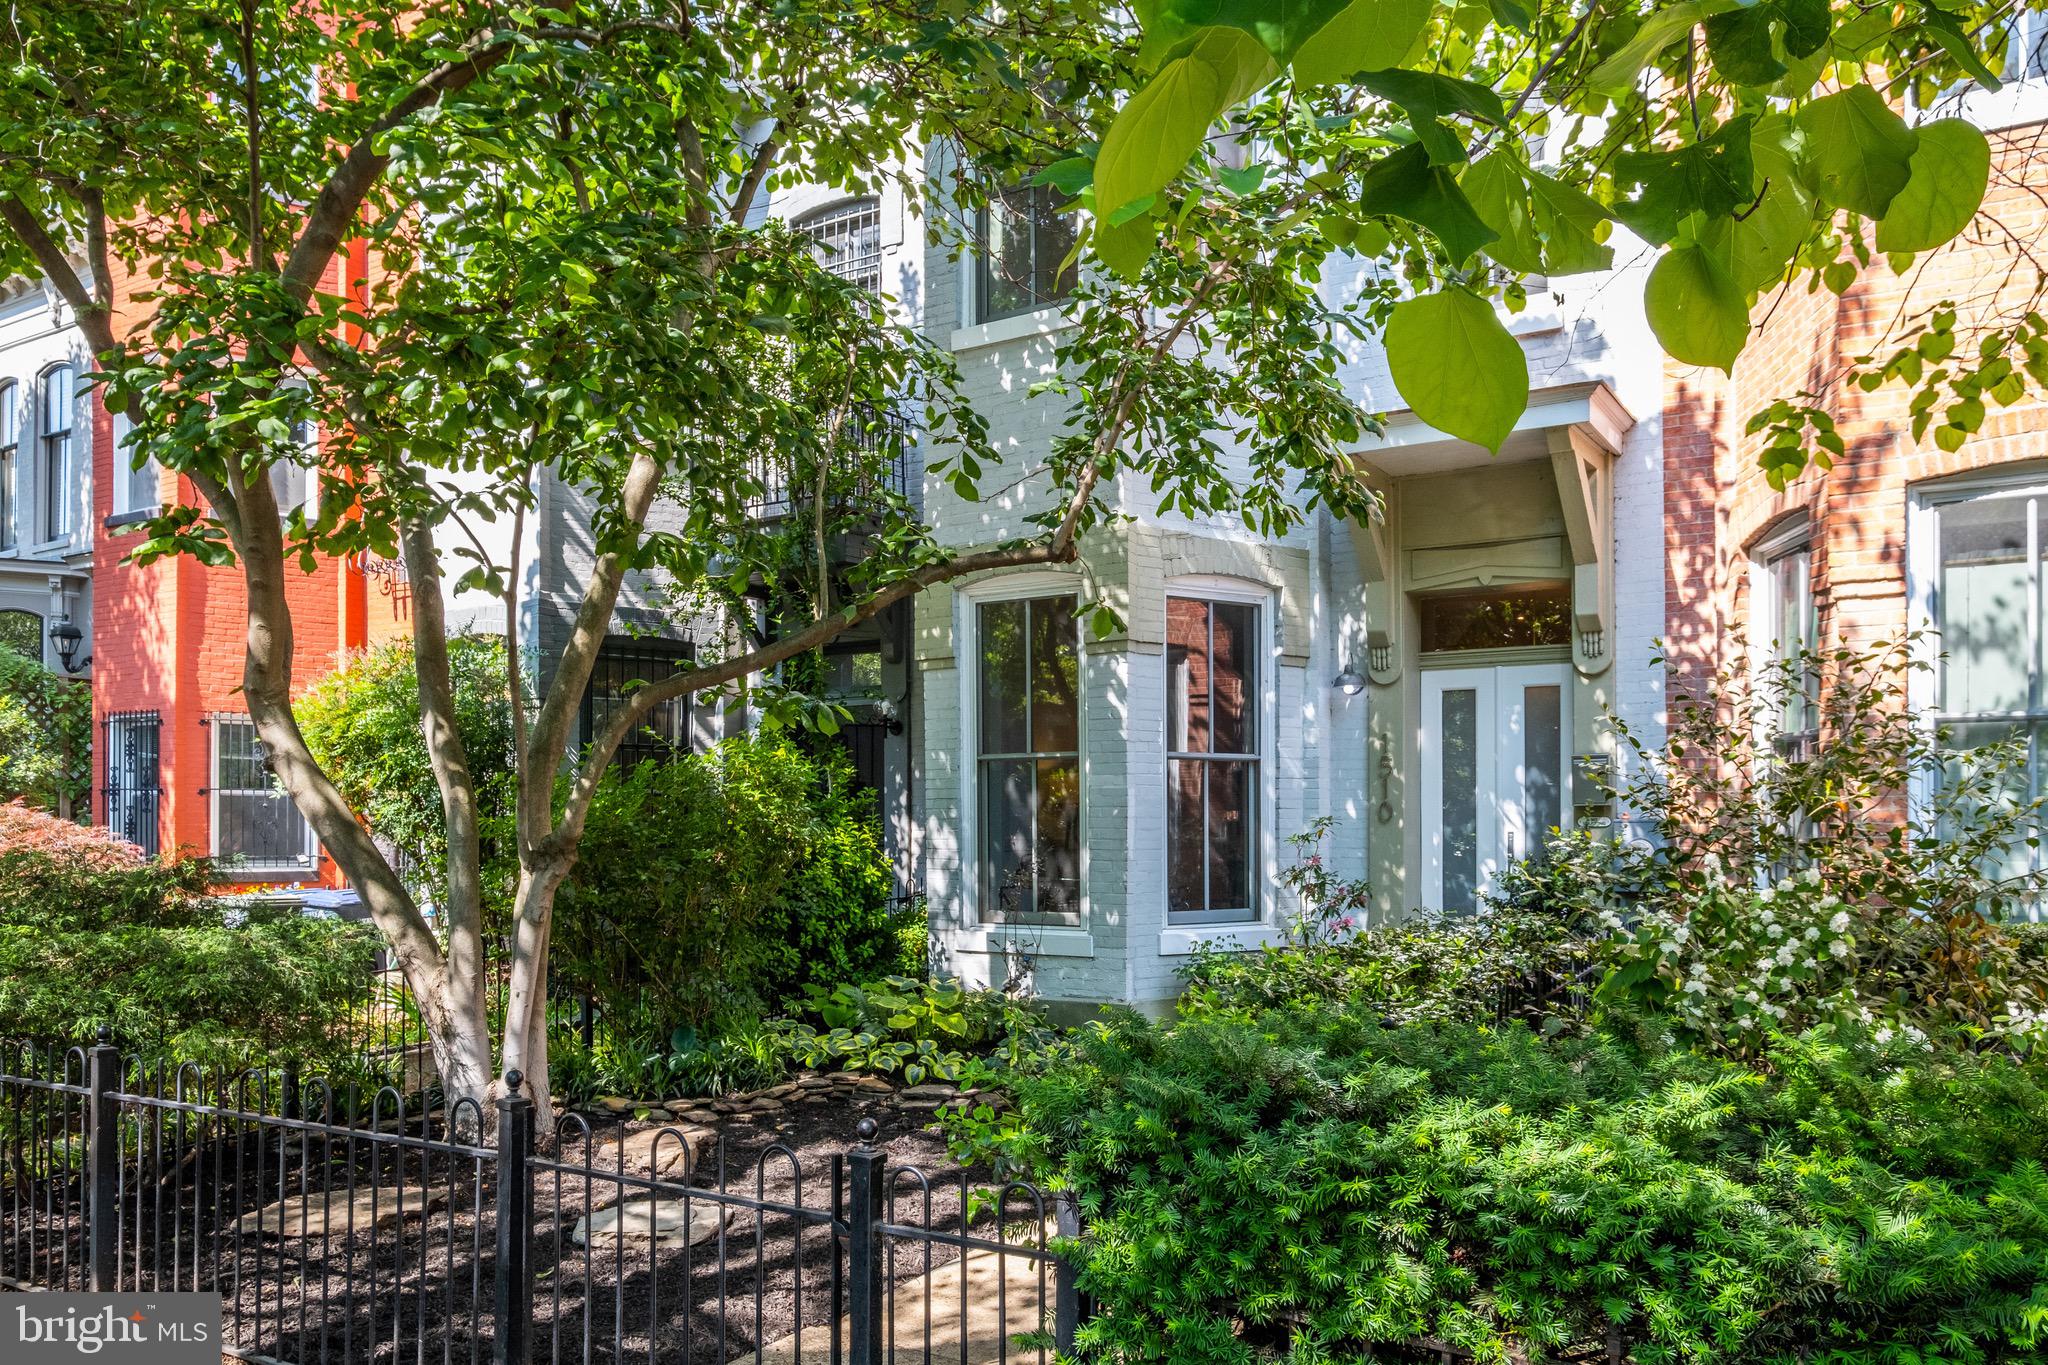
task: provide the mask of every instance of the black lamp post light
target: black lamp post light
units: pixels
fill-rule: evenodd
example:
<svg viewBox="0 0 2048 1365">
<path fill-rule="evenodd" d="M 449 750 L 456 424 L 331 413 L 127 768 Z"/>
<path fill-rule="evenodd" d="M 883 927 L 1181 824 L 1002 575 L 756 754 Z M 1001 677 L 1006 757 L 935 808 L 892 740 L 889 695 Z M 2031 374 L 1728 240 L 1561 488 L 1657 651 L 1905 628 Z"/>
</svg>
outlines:
<svg viewBox="0 0 2048 1365">
<path fill-rule="evenodd" d="M 84 639 L 83 632 L 66 617 L 57 619 L 49 628 L 48 635 L 61 667 L 66 674 L 75 674 L 84 663 L 89 663 L 90 656 L 80 661 L 77 656 Z"/>
</svg>

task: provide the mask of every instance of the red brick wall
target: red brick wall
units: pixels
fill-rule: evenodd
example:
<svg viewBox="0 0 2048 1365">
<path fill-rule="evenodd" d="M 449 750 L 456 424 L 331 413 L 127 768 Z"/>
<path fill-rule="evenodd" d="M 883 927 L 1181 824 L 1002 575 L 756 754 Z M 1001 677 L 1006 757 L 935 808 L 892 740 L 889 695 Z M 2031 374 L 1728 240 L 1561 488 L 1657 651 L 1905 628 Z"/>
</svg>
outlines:
<svg viewBox="0 0 2048 1365">
<path fill-rule="evenodd" d="M 161 715 L 159 815 L 161 846 L 203 853 L 211 850 L 209 801 L 211 743 L 206 718 L 215 713 L 244 713 L 241 695 L 246 628 L 245 593 L 239 566 L 211 569 L 183 556 L 139 567 L 126 559 L 139 538 L 133 530 L 108 531 L 116 455 L 112 417 L 95 404 L 92 448 L 95 516 L 100 538 L 94 558 L 93 694 L 96 722 L 111 712 L 152 709 Z M 294 626 L 294 691 L 300 691 L 333 669 L 343 653 L 411 628 L 392 598 L 364 590 L 364 574 L 339 560 L 321 560 L 310 573 L 293 569 L 286 589 Z M 188 481 L 166 474 L 164 492 L 190 505 L 200 500 Z M 331 861 L 321 858 L 319 881 L 336 886 L 343 880 Z M 140 326 L 143 306 L 131 300 L 123 325 Z M 95 781 L 105 781 L 103 755 Z"/>
<path fill-rule="evenodd" d="M 1733 640 L 1748 624 L 1749 549 L 1789 516 L 1804 511 L 1813 529 L 1814 591 L 1824 642 L 1867 643 L 1897 639 L 1907 630 L 1905 542 L 1908 487 L 1949 475 L 2048 457 L 2048 405 L 2032 393 L 2010 409 L 1993 408 L 1979 433 L 1952 455 L 1911 436 L 1908 387 L 1894 383 L 1868 394 L 1841 379 L 1859 355 L 1895 350 L 1898 333 L 1946 300 L 1958 305 L 1958 353 L 1974 355 L 1973 333 L 2030 306 L 2037 275 L 2024 253 L 2048 221 L 2038 150 L 2048 124 L 1991 133 L 1995 161 L 1983 211 L 1963 236 L 1899 274 L 1878 258 L 1842 297 L 1797 288 L 1759 300 L 1755 333 L 1732 375 L 1667 363 L 1665 425 L 1667 628 L 1674 688 L 1683 689 L 1711 664 L 1734 664 Z M 1848 449 L 1830 474 L 1810 471 L 1780 493 L 1770 489 L 1756 463 L 1763 438 L 1744 435 L 1747 419 L 1779 398 L 1795 398 L 1803 390 L 1834 416 Z"/>
</svg>

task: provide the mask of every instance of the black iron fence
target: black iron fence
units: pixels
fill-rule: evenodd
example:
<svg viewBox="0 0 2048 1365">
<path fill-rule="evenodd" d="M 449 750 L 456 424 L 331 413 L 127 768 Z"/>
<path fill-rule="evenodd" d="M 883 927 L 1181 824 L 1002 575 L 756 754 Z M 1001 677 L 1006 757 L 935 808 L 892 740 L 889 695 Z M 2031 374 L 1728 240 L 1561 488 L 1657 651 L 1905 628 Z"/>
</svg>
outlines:
<svg viewBox="0 0 2048 1365">
<path fill-rule="evenodd" d="M 328 1365 L 399 1361 L 513 1365 L 535 1362 L 707 1361 L 715 1365 L 881 1365 L 882 1361 L 1049 1362 L 1074 1339 L 1081 1305 L 1052 1239 L 1077 1232 L 1071 1210 L 1030 1187 L 892 1165 L 865 1119 L 855 1148 L 829 1152 L 676 1127 L 636 1131 L 566 1115 L 548 1147 L 536 1143 L 536 1111 L 511 1073 L 494 1108 L 411 1103 L 396 1089 L 339 1089 L 286 1072 L 214 1074 L 197 1067 L 143 1067 L 105 1041 L 92 1048 L 13 1047 L 0 1055 L 0 1119 L 7 1163 L 0 1192 L 0 1281 L 17 1288 L 221 1294 L 225 1351 L 245 1358 Z"/>
</svg>

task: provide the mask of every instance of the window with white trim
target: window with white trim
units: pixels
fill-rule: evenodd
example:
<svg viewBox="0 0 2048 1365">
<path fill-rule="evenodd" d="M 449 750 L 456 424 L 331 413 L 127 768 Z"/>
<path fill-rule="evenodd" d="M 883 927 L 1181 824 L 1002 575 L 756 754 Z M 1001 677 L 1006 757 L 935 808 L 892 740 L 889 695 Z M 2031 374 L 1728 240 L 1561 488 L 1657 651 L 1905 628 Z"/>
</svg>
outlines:
<svg viewBox="0 0 2048 1365">
<path fill-rule="evenodd" d="M 1258 807 L 1261 794 L 1258 637 L 1261 608 L 1250 602 L 1174 596 L 1166 604 L 1166 715 L 1168 846 L 1168 912 L 1174 923 L 1215 923 L 1259 919 Z"/>
<path fill-rule="evenodd" d="M 211 718 L 212 753 L 211 814 L 213 857 L 250 870 L 310 872 L 314 865 L 314 843 L 308 826 L 290 797 L 277 782 L 252 719 L 246 716 L 218 715 Z"/>
<path fill-rule="evenodd" d="M 1011 923 L 1079 924 L 1081 911 L 1081 810 L 1079 621 L 1075 597 L 1066 594 L 981 601 L 974 605 L 976 740 L 975 772 L 977 859 L 981 918 Z"/>
<path fill-rule="evenodd" d="M 1947 735 L 1947 750 L 1958 755 L 2013 740 L 2025 745 L 2024 791 L 2013 795 L 2032 801 L 2044 792 L 2044 764 L 2048 764 L 2048 671 L 2044 664 L 2043 609 L 2048 580 L 2042 561 L 2048 553 L 2048 486 L 2034 484 L 1966 490 L 1953 496 L 1928 498 L 1919 525 L 1931 541 L 1916 553 L 1916 566 L 1924 580 L 1915 587 L 1932 623 L 1940 653 L 1933 672 L 1932 722 Z M 2008 851 L 2007 876 L 2041 867 L 2044 852 L 2021 845 Z"/>
<path fill-rule="evenodd" d="M 1791 687 L 1788 666 L 1802 655 L 1811 658 L 1819 648 L 1818 615 L 1812 588 L 1812 557 L 1809 528 L 1803 519 L 1760 543 L 1753 554 L 1752 617 L 1761 685 L 1782 688 L 1781 704 L 1773 723 L 1773 740 L 1781 753 L 1804 752 L 1813 742 L 1819 727 L 1818 679 L 1809 672 Z"/>
<path fill-rule="evenodd" d="M 43 540 L 58 540 L 69 532 L 72 490 L 70 474 L 75 401 L 75 374 L 70 364 L 59 364 L 44 371 L 39 380 L 38 425 L 40 456 L 37 473 L 40 486 L 40 533 Z"/>
<path fill-rule="evenodd" d="M 138 467 L 129 439 L 133 429 L 132 423 L 125 412 L 115 411 L 112 415 L 113 449 L 113 490 L 112 513 L 116 516 L 155 512 L 159 505 L 159 467 L 153 458 L 144 458 Z"/>
<path fill-rule="evenodd" d="M 1068 298 L 1078 282 L 1078 266 L 1073 258 L 1077 237 L 1077 218 L 1061 211 L 1064 200 L 1049 186 L 1023 185 L 993 193 L 978 219 L 973 322 L 980 324 L 1029 313 Z"/>
<path fill-rule="evenodd" d="M 0 382 L 0 550 L 13 548 L 17 542 L 18 502 L 18 467 L 20 386 L 12 380 Z"/>
</svg>

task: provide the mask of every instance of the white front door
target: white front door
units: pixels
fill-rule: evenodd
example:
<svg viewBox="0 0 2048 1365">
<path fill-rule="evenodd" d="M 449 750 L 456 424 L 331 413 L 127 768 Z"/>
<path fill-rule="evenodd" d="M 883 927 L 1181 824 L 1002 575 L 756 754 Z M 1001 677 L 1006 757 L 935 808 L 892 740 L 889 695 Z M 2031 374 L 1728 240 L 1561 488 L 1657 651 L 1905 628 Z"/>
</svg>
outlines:
<svg viewBox="0 0 2048 1365">
<path fill-rule="evenodd" d="M 1508 864 L 1538 850 L 1552 828 L 1565 826 L 1570 814 L 1564 796 L 1571 733 L 1568 664 L 1541 664 L 1498 667 L 1424 670 L 1419 735 L 1423 869 L 1422 904 L 1429 909 L 1473 910 Z"/>
</svg>

